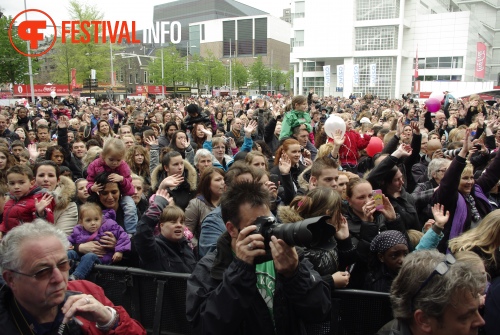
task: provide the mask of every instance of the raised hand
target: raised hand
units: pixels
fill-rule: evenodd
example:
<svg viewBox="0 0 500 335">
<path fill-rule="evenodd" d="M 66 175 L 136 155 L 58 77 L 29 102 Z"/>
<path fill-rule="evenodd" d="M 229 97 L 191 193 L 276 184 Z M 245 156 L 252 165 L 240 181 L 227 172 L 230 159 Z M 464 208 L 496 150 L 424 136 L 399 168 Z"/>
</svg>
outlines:
<svg viewBox="0 0 500 335">
<path fill-rule="evenodd" d="M 204 127 L 203 126 L 200 130 L 207 136 L 207 141 L 211 141 L 213 135 L 211 130 L 207 129 Z"/>
<path fill-rule="evenodd" d="M 435 220 L 435 224 L 442 229 L 443 229 L 446 223 L 448 222 L 450 215 L 449 211 L 445 211 L 445 210 L 444 206 L 438 203 L 436 203 L 431 208 L 433 216 Z"/>
<path fill-rule="evenodd" d="M 398 149 L 391 155 L 398 158 L 407 157 L 411 155 L 412 151 L 412 150 L 411 146 L 403 143 L 398 147 Z"/>
<path fill-rule="evenodd" d="M 68 128 L 69 124 L 69 121 L 68 117 L 64 116 L 60 116 L 58 120 L 58 127 L 62 129 L 64 128 Z"/>
<path fill-rule="evenodd" d="M 245 135 L 247 138 L 251 137 L 252 132 L 256 129 L 258 124 L 255 120 L 251 120 L 244 128 L 243 130 L 244 130 Z"/>
<path fill-rule="evenodd" d="M 419 123 L 416 121 L 412 121 L 411 120 L 410 125 L 412 129 L 414 134 L 416 135 L 420 135 L 420 130 Z"/>
<path fill-rule="evenodd" d="M 98 183 L 94 183 L 91 187 L 91 191 L 95 193 L 99 194 L 99 192 L 103 190 L 104 186 Z"/>
<path fill-rule="evenodd" d="M 36 197 L 35 200 L 35 207 L 37 212 L 39 216 L 43 216 L 45 211 L 46 207 L 50 205 L 53 200 L 53 196 L 48 193 L 45 193 L 41 199 L 39 201 Z"/>
<path fill-rule="evenodd" d="M 174 188 L 181 184 L 184 180 L 184 178 L 182 175 L 178 174 L 174 175 L 172 175 L 165 178 L 161 183 L 159 187 L 159 189 Z"/>
<path fill-rule="evenodd" d="M 350 234 L 349 232 L 348 223 L 346 219 L 343 215 L 340 215 L 341 219 L 336 225 L 334 223 L 334 225 L 336 229 L 335 238 L 338 240 L 344 240 L 348 238 Z"/>
<path fill-rule="evenodd" d="M 154 145 L 158 145 L 158 139 L 154 136 L 150 136 L 145 139 L 144 138 L 144 142 L 150 146 Z"/>
<path fill-rule="evenodd" d="M 334 145 L 339 147 L 342 146 L 345 140 L 345 135 L 342 130 L 338 129 L 337 128 L 334 132 L 333 137 L 334 141 Z"/>
<path fill-rule="evenodd" d="M 166 189 L 158 189 L 157 193 L 156 191 L 156 196 L 159 197 L 161 197 L 167 200 L 169 204 L 171 204 L 173 203 L 173 199 L 170 195 Z"/>
<path fill-rule="evenodd" d="M 28 150 L 30 157 L 31 160 L 35 162 L 39 155 L 39 152 L 37 150 L 37 145 L 35 144 L 29 144 L 28 146 Z"/>
<path fill-rule="evenodd" d="M 287 154 L 285 153 L 283 153 L 279 161 L 279 168 L 280 172 L 282 175 L 286 175 L 290 173 L 291 165 L 291 161 Z"/>
</svg>

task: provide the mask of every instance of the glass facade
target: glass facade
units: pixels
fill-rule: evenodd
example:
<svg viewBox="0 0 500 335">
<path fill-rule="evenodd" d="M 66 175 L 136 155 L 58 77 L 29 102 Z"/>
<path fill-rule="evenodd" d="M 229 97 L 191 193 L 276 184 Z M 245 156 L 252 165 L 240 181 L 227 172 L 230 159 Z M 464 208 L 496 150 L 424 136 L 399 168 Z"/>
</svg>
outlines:
<svg viewBox="0 0 500 335">
<path fill-rule="evenodd" d="M 324 94 L 324 77 L 304 77 L 303 80 L 303 90 L 300 94 L 307 96 L 309 92 L 310 89 L 313 88 L 315 93 L 319 95 L 319 96 L 323 96 Z"/>
<path fill-rule="evenodd" d="M 234 55 L 235 51 L 236 42 L 235 25 L 235 21 L 230 20 L 232 21 L 224 21 L 223 24 L 223 56 L 225 57 L 229 57 L 230 55 L 230 50 Z M 231 47 L 230 45 L 231 42 Z"/>
<path fill-rule="evenodd" d="M 237 52 L 238 56 L 248 56 L 253 55 L 253 21 L 254 20 L 250 19 L 237 20 L 238 30 Z"/>
<path fill-rule="evenodd" d="M 418 63 L 419 61 L 419 69 L 441 69 L 460 68 L 464 68 L 463 57 L 459 56 L 459 57 L 448 56 L 446 57 L 435 57 L 419 58 Z"/>
<path fill-rule="evenodd" d="M 373 27 L 361 27 L 355 28 L 355 51 L 378 50 L 392 50 L 398 48 L 398 26 L 375 26 Z"/>
<path fill-rule="evenodd" d="M 194 54 L 200 54 L 200 30 L 201 26 L 199 25 L 194 25 L 189 27 L 189 54 L 193 55 Z"/>
<path fill-rule="evenodd" d="M 255 21 L 255 28 L 254 26 L 255 32 L 255 41 L 254 39 L 255 46 L 255 50 L 254 51 L 255 55 L 266 55 L 267 53 L 267 18 L 256 18 Z"/>
<path fill-rule="evenodd" d="M 356 0 L 356 20 L 360 21 L 369 20 L 392 19 L 399 17 L 400 5 L 400 0 Z"/>
<path fill-rule="evenodd" d="M 352 89 L 365 94 L 370 93 L 382 98 L 388 98 L 393 96 L 395 88 L 396 70 L 396 57 L 363 57 L 354 59 L 354 64 L 359 64 L 359 75 L 360 83 L 359 87 L 355 87 Z M 374 87 L 370 87 L 370 64 L 376 64 L 376 83 Z"/>
</svg>

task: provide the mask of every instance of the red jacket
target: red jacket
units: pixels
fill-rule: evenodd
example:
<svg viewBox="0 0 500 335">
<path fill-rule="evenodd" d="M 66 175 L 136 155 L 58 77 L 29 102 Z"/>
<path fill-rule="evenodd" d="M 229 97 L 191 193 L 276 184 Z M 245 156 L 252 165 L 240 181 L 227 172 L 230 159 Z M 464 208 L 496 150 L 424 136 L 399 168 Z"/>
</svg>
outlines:
<svg viewBox="0 0 500 335">
<path fill-rule="evenodd" d="M 10 199 L 5 203 L 2 223 L 0 225 L 0 231 L 4 234 L 8 233 L 12 229 L 21 224 L 31 222 L 37 218 L 35 204 L 35 199 L 40 200 L 46 192 L 38 186 L 33 186 L 28 194 L 18 199 L 10 195 Z M 53 210 L 55 206 L 55 201 L 53 200 L 51 204 L 45 208 L 45 217 L 44 219 L 51 223 L 54 223 L 54 217 Z"/>
<path fill-rule="evenodd" d="M 340 147 L 339 152 L 339 156 L 340 164 L 343 165 L 349 164 L 352 165 L 357 165 L 359 156 L 358 151 L 366 148 L 370 141 L 371 136 L 365 134 L 362 138 L 359 133 L 351 129 L 351 130 L 345 132 L 345 137 L 344 144 Z"/>
<path fill-rule="evenodd" d="M 80 292 L 91 295 L 97 300 L 103 304 L 103 305 L 111 307 L 115 309 L 119 315 L 120 320 L 117 328 L 106 333 L 110 335 L 119 335 L 123 334 L 128 335 L 145 335 L 146 332 L 139 322 L 131 318 L 123 307 L 119 306 L 114 306 L 112 302 L 105 296 L 103 289 L 99 286 L 91 282 L 83 280 L 78 280 L 74 281 L 69 281 L 67 287 L 68 290 Z M 95 322 L 91 322 L 81 317 L 77 317 L 78 320 L 82 321 L 83 325 L 81 327 L 83 334 L 93 334 L 100 335 L 104 334 L 102 331 L 97 329 Z"/>
</svg>

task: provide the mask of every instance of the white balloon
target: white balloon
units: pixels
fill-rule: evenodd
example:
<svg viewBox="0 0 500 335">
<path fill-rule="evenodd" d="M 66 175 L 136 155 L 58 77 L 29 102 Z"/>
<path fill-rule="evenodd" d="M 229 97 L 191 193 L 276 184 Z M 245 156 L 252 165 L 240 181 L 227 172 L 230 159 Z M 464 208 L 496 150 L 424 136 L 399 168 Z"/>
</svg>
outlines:
<svg viewBox="0 0 500 335">
<path fill-rule="evenodd" d="M 346 125 L 344 121 L 341 117 L 335 115 L 331 115 L 326 121 L 324 127 L 325 133 L 326 133 L 328 137 L 333 138 L 334 136 L 335 131 L 339 129 L 342 131 L 342 136 L 343 136 L 346 130 Z"/>
<path fill-rule="evenodd" d="M 432 98 L 434 98 L 441 102 L 444 98 L 445 96 L 443 92 L 437 91 L 435 91 L 430 94 L 429 99 Z"/>
</svg>

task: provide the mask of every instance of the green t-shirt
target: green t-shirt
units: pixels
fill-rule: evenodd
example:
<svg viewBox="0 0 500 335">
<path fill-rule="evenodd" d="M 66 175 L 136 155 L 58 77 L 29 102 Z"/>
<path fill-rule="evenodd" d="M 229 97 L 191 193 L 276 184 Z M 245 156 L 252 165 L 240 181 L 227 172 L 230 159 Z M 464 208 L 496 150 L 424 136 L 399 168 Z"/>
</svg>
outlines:
<svg viewBox="0 0 500 335">
<path fill-rule="evenodd" d="M 276 276 L 275 273 L 274 263 L 272 260 L 256 265 L 257 287 L 267 306 L 274 323 L 273 305 L 273 301 L 275 289 Z"/>
</svg>

